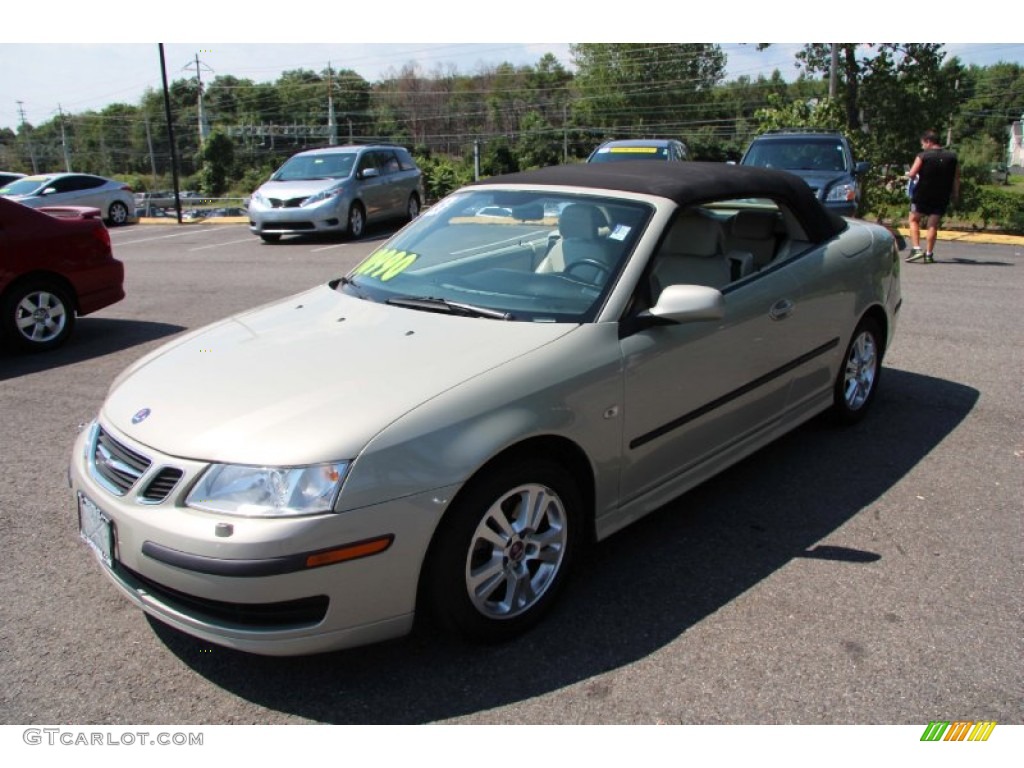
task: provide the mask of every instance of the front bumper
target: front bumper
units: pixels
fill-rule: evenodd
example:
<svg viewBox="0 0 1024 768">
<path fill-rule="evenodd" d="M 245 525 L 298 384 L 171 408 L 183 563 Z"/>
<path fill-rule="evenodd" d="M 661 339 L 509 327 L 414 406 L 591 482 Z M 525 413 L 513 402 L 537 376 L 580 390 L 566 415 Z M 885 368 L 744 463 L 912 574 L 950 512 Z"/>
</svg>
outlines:
<svg viewBox="0 0 1024 768">
<path fill-rule="evenodd" d="M 148 614 L 184 632 L 210 642 L 250 652 L 271 655 L 307 654 L 371 643 L 405 634 L 411 629 L 420 570 L 431 537 L 445 506 L 439 499 L 450 499 L 456 489 L 442 489 L 352 511 L 297 518 L 258 519 L 213 514 L 185 507 L 183 501 L 205 464 L 162 455 L 105 426 L 104 430 L 122 445 L 151 459 L 151 463 L 127 492 L 118 496 L 90 465 L 92 430 L 84 430 L 75 443 L 69 474 L 72 489 L 100 509 L 112 528 L 112 563 L 96 560 L 120 592 Z M 380 553 L 329 565 L 302 568 L 300 555 L 389 535 L 394 539 Z M 154 502 L 149 490 L 169 465 L 184 472 L 164 499 Z"/>
<path fill-rule="evenodd" d="M 337 233 L 347 231 L 349 199 L 344 197 L 308 207 L 276 208 L 251 202 L 248 210 L 250 231 L 254 234 L 298 234 Z"/>
</svg>

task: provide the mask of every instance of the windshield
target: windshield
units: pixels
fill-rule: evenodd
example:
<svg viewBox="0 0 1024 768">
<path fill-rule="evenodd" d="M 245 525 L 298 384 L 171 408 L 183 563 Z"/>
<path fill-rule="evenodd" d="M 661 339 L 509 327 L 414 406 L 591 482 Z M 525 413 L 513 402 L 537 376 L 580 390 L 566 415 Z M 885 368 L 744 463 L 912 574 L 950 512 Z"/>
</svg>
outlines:
<svg viewBox="0 0 1024 768">
<path fill-rule="evenodd" d="M 620 146 L 600 147 L 588 161 L 592 163 L 599 162 L 609 162 L 633 160 L 668 160 L 668 148 L 664 146 Z"/>
<path fill-rule="evenodd" d="M 336 152 L 313 155 L 300 155 L 292 157 L 271 177 L 271 181 L 301 181 L 331 178 L 346 178 L 351 174 L 356 158 L 356 153 L 348 152 Z"/>
<path fill-rule="evenodd" d="M 842 143 L 832 140 L 827 141 L 802 139 L 786 140 L 773 140 L 754 142 L 742 164 L 747 165 L 788 170 L 825 171 L 847 171 L 846 163 Z"/>
<path fill-rule="evenodd" d="M 439 202 L 359 264 L 341 284 L 339 289 L 362 298 L 420 310 L 507 320 L 542 322 L 586 322 L 593 319 L 629 256 L 651 214 L 652 206 L 626 199 L 532 191 L 478 189 L 456 193 Z"/>
<path fill-rule="evenodd" d="M 42 177 L 37 176 L 22 178 L 0 189 L 0 194 L 9 196 L 24 195 L 28 195 L 35 192 L 51 180 L 51 177 Z"/>
</svg>

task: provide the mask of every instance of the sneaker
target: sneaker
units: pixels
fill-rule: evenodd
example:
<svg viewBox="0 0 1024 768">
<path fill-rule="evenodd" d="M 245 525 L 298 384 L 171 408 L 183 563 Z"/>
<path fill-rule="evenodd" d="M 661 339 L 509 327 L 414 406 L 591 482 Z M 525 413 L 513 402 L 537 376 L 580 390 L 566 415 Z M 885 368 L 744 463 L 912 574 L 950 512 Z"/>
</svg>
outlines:
<svg viewBox="0 0 1024 768">
<path fill-rule="evenodd" d="M 924 256 L 923 263 L 930 264 L 936 263 L 935 262 L 933 253 L 925 253 Z"/>
<path fill-rule="evenodd" d="M 911 262 L 920 261 L 925 258 L 925 254 L 923 250 L 918 247 L 914 247 L 911 251 L 907 258 L 906 257 L 906 262 Z"/>
</svg>

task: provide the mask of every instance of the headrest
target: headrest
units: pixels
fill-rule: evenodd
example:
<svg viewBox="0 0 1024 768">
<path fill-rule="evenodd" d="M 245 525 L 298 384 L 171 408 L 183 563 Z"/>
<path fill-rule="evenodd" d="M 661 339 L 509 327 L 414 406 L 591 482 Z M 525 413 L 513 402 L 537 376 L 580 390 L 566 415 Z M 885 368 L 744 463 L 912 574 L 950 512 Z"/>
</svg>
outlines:
<svg viewBox="0 0 1024 768">
<path fill-rule="evenodd" d="M 724 231 L 721 224 L 711 215 L 698 210 L 689 210 L 682 213 L 671 226 L 662 249 L 671 253 L 703 257 L 718 255 L 724 253 Z"/>
<path fill-rule="evenodd" d="M 599 227 L 604 221 L 604 216 L 595 206 L 580 204 L 572 204 L 565 207 L 562 211 L 559 218 L 559 232 L 563 238 L 570 238 L 591 240 L 597 238 Z"/>
<path fill-rule="evenodd" d="M 778 216 L 777 212 L 771 211 L 740 210 L 731 222 L 731 231 L 733 236 L 746 239 L 762 239 L 769 238 L 774 234 L 774 230 Z"/>
</svg>

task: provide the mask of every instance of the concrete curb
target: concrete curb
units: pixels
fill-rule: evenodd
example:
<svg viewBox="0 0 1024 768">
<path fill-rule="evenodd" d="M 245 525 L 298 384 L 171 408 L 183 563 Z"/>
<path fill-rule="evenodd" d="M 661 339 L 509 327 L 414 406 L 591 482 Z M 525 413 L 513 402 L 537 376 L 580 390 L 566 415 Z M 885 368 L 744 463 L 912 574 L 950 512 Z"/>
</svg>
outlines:
<svg viewBox="0 0 1024 768">
<path fill-rule="evenodd" d="M 244 217 L 213 217 L 209 218 L 203 218 L 183 220 L 181 225 L 210 224 L 248 224 L 248 218 Z M 138 219 L 138 224 L 147 225 L 178 225 L 178 220 L 174 217 L 163 217 L 147 218 L 143 217 Z"/>
<path fill-rule="evenodd" d="M 1015 245 L 1024 245 L 1024 236 L 1020 236 L 994 233 L 947 230 L 940 230 L 937 235 L 937 240 L 982 244 Z M 909 228 L 901 227 L 897 230 L 909 240 L 910 232 Z M 923 241 L 925 231 L 922 227 L 921 233 Z"/>
</svg>

